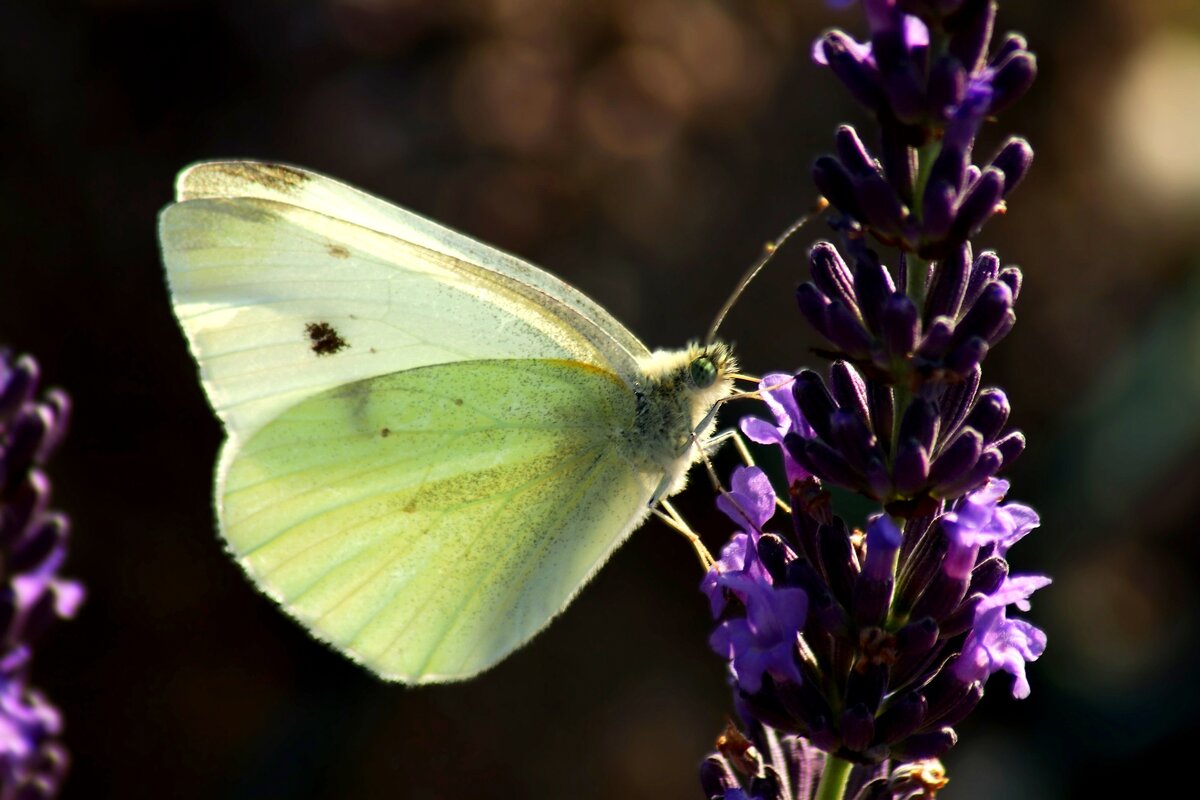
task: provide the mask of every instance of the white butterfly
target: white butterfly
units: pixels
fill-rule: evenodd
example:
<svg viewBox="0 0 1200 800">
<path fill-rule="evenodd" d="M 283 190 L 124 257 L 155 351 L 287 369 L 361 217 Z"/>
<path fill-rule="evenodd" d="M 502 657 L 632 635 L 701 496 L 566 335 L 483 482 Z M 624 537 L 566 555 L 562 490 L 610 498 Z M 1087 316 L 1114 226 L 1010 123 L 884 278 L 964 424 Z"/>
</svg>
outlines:
<svg viewBox="0 0 1200 800">
<path fill-rule="evenodd" d="M 327 177 L 290 166 L 237 161 L 200 163 L 179 174 L 176 201 L 160 214 L 160 237 L 174 308 L 198 364 L 207 396 L 228 433 L 215 478 L 220 534 L 254 582 L 317 636 L 385 678 L 413 683 L 463 679 L 491 666 L 547 625 L 659 501 L 683 488 L 686 472 L 711 433 L 713 405 L 731 392 L 734 362 L 726 345 L 652 353 L 617 321 L 576 289 L 535 267 Z"/>
</svg>

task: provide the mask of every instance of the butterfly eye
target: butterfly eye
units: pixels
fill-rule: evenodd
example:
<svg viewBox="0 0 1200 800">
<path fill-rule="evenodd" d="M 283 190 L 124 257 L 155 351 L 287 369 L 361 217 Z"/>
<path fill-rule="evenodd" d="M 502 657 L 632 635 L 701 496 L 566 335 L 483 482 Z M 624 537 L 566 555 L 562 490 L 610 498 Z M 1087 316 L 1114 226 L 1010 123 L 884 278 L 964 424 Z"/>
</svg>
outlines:
<svg viewBox="0 0 1200 800">
<path fill-rule="evenodd" d="M 717 368 L 711 357 L 704 355 L 693 359 L 689 365 L 689 377 L 694 386 L 701 389 L 709 388 L 715 383 L 717 375 Z"/>
</svg>

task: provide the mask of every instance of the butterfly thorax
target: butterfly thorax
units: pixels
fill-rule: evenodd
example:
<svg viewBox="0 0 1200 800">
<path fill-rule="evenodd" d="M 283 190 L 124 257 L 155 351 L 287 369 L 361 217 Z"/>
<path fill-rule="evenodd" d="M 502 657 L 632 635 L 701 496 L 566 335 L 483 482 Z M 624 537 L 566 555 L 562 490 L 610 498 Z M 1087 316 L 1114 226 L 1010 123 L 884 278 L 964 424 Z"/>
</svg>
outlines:
<svg viewBox="0 0 1200 800">
<path fill-rule="evenodd" d="M 692 346 L 685 350 L 657 351 L 640 362 L 642 377 L 635 385 L 636 415 L 632 429 L 626 433 L 627 455 L 635 466 L 647 473 L 665 475 L 668 487 L 662 496 L 673 494 L 683 488 L 688 467 L 701 458 L 700 446 L 709 438 L 715 425 L 715 415 L 710 413 L 717 402 L 730 394 L 733 387 L 732 374 L 737 368 L 729 347 L 721 342 L 702 347 Z"/>
</svg>

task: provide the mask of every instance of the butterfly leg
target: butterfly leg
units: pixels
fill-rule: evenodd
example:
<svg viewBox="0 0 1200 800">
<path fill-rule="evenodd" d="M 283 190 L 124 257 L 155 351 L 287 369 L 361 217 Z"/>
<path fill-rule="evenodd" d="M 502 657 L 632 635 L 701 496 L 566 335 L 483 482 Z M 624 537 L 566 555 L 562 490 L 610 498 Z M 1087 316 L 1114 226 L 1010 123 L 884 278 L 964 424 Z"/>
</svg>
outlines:
<svg viewBox="0 0 1200 800">
<path fill-rule="evenodd" d="M 730 502 L 745 516 L 745 511 L 740 508 L 721 482 L 709 457 L 709 453 L 713 445 L 722 443 L 726 440 L 731 440 L 745 464 L 749 466 L 757 466 L 743 435 L 736 427 L 716 433 L 704 442 L 700 442 L 698 438 L 694 438 L 695 444 L 700 450 L 706 471 L 715 490 L 725 495 Z M 791 514 L 791 507 L 784 501 L 777 497 L 775 505 L 786 513 Z"/>
<path fill-rule="evenodd" d="M 652 513 L 689 540 L 694 548 L 703 568 L 707 571 L 714 563 L 714 559 L 695 532 L 690 527 L 670 502 L 664 499 L 659 502 L 659 507 L 652 508 Z"/>
</svg>

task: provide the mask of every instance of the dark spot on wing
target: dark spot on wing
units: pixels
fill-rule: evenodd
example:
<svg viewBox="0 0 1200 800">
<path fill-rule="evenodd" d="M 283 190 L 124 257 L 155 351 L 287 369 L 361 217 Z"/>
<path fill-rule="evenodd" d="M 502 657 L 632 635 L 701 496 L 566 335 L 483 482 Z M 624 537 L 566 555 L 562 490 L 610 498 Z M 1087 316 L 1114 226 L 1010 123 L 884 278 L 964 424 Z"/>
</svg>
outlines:
<svg viewBox="0 0 1200 800">
<path fill-rule="evenodd" d="M 464 401 L 460 398 L 454 398 L 453 401 L 454 405 L 458 406 L 462 406 Z"/>
<path fill-rule="evenodd" d="M 380 430 L 380 437 L 385 438 L 389 436 L 391 432 L 389 428 L 385 427 Z"/>
<path fill-rule="evenodd" d="M 330 244 L 326 246 L 328 252 L 333 258 L 344 259 L 349 258 L 350 252 L 348 249 L 340 245 L 334 244 Z"/>
<path fill-rule="evenodd" d="M 318 356 L 330 355 L 341 351 L 350 345 L 343 339 L 333 326 L 326 322 L 308 322 L 304 328 L 310 342 L 310 348 Z"/>
</svg>

